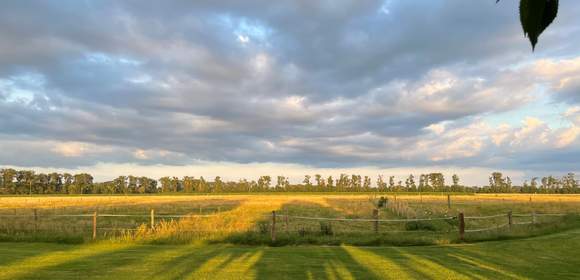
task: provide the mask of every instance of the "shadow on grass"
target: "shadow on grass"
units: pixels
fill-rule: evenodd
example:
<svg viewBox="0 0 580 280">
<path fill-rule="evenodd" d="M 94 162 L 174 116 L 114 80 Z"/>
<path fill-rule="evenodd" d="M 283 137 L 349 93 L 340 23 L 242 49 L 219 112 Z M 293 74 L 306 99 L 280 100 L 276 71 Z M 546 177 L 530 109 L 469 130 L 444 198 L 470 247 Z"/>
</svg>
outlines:
<svg viewBox="0 0 580 280">
<path fill-rule="evenodd" d="M 559 234 L 546 238 L 445 246 L 413 247 L 363 247 L 341 246 L 254 247 L 223 245 L 184 245 L 180 246 L 104 244 L 97 244 L 61 247 L 57 244 L 32 244 L 14 243 L 14 248 L 0 255 L 13 254 L 17 260 L 0 265 L 0 279 L 76 279 L 80 278 L 119 279 L 410 279 L 507 279 L 540 278 L 576 279 L 580 272 L 578 265 L 580 258 L 575 252 L 580 246 L 579 230 L 568 234 Z M 32 253 L 37 245 L 40 253 Z"/>
</svg>

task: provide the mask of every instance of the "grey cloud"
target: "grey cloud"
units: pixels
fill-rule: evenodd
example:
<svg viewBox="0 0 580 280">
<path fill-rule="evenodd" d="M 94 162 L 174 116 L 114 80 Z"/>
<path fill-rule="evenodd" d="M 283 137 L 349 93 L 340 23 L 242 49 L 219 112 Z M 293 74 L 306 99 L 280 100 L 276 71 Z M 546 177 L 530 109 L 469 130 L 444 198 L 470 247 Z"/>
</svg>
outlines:
<svg viewBox="0 0 580 280">
<path fill-rule="evenodd" d="M 431 160 L 418 157 L 404 158 L 397 151 L 408 150 L 428 136 L 424 128 L 439 122 L 469 122 L 480 115 L 511 110 L 526 102 L 526 87 L 501 78 L 510 73 L 496 70 L 498 65 L 509 66 L 530 56 L 527 43 L 521 36 L 515 0 L 496 5 L 491 1 L 389 1 L 389 14 L 380 13 L 383 1 L 257 1 L 72 1 L 5 1 L 0 6 L 0 80 L 7 80 L 29 75 L 39 76 L 43 82 L 32 90 L 37 94 L 30 103 L 8 102 L 7 97 L 14 88 L 0 92 L 0 127 L 3 137 L 58 141 L 77 141 L 115 147 L 118 156 L 105 153 L 81 159 L 61 158 L 48 152 L 42 162 L 58 165 L 85 165 L 101 161 L 126 162 L 137 161 L 132 153 L 137 149 L 168 150 L 178 155 L 170 159 L 152 157 L 147 162 L 171 162 L 177 164 L 199 159 L 212 161 L 305 163 L 320 166 L 432 164 Z M 457 84 L 430 97 L 416 93 L 429 82 L 431 72 L 442 69 L 451 72 L 459 80 Z M 563 24 L 551 28 L 551 33 L 560 34 L 578 22 L 562 14 Z M 450 164 L 478 164 L 482 157 L 446 160 Z M 570 55 L 574 41 L 561 43 L 560 51 Z M 478 87 L 495 88 L 495 92 L 481 95 Z M 237 32 L 249 37 L 249 43 L 237 41 Z M 554 35 L 546 34 L 546 45 L 551 48 Z M 573 92 L 560 94 L 577 101 Z M 3 153 L 6 163 L 16 155 Z M 399 83 L 405 84 L 402 88 L 388 88 Z M 477 78 L 485 78 L 486 82 L 478 85 Z M 294 105 L 291 98 L 304 98 Z"/>
</svg>

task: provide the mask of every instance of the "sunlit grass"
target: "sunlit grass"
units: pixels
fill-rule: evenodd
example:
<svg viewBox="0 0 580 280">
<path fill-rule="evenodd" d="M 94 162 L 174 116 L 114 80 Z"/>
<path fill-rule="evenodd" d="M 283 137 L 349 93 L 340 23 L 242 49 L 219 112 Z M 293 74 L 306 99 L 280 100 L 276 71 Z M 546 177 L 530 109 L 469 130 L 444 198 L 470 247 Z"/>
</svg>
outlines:
<svg viewBox="0 0 580 280">
<path fill-rule="evenodd" d="M 69 245 L 42 243 L 3 243 L 0 247 L 0 279 L 222 279 L 518 279 L 577 279 L 580 274 L 580 255 L 576 253 L 580 248 L 580 230 L 575 230 L 534 238 L 473 244 L 418 247 L 363 247 L 341 246 L 328 247 L 310 246 L 286 247 L 257 247 L 222 245 L 163 245 L 121 244 L 102 242 L 97 244 Z"/>
</svg>

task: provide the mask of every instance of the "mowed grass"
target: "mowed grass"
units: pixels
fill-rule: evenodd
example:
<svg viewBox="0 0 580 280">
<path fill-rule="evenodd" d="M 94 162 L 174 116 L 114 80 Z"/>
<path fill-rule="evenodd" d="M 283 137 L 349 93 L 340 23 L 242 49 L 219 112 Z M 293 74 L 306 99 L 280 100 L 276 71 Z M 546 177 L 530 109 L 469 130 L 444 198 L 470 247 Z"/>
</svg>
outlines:
<svg viewBox="0 0 580 280">
<path fill-rule="evenodd" d="M 0 247 L 0 279 L 580 279 L 580 229 L 527 239 L 451 245 L 416 247 L 363 247 L 341 246 L 251 247 L 247 246 L 194 244 L 186 245 L 151 245 L 105 242 L 77 245 L 46 243 L 2 243 Z"/>
</svg>

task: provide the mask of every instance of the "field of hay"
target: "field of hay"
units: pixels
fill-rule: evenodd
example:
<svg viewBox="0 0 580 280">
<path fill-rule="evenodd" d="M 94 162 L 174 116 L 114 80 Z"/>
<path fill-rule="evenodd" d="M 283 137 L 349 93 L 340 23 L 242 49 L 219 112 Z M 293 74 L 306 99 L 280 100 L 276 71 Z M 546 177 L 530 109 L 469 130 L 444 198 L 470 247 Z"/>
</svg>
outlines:
<svg viewBox="0 0 580 280">
<path fill-rule="evenodd" d="M 466 229 L 471 232 L 465 237 L 469 240 L 486 239 L 512 235 L 524 236 L 550 232 L 556 227 L 574 226 L 576 221 L 568 216 L 552 216 L 543 214 L 577 214 L 580 210 L 580 195 L 520 195 L 514 194 L 448 195 L 344 194 L 280 194 L 272 195 L 112 196 L 58 196 L 0 197 L 0 240 L 11 241 L 90 240 L 93 232 L 93 213 L 98 213 L 96 239 L 124 240 L 169 243 L 188 243 L 200 241 L 252 244 L 268 244 L 272 242 L 272 211 L 276 211 L 277 216 L 275 228 L 277 244 L 334 244 L 377 245 L 382 244 L 401 245 L 457 243 L 458 233 L 457 215 L 462 212 L 466 217 Z M 386 207 L 379 209 L 378 218 L 381 222 L 373 222 L 377 218 L 373 212 L 381 195 L 388 199 Z M 508 211 L 513 213 L 513 227 L 507 232 Z M 151 225 L 151 210 L 154 210 L 154 221 Z M 480 232 L 479 229 L 493 229 Z"/>
</svg>

